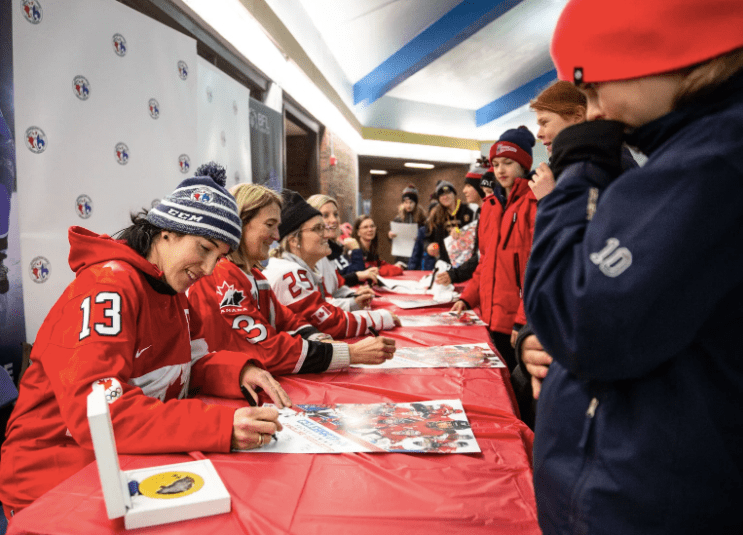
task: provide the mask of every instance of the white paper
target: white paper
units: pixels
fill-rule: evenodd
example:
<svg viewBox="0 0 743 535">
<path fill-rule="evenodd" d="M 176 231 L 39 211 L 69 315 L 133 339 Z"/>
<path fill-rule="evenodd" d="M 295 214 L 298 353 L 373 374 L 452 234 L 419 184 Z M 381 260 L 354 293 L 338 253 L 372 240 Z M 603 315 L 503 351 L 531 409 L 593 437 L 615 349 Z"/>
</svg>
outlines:
<svg viewBox="0 0 743 535">
<path fill-rule="evenodd" d="M 408 223 L 390 222 L 390 230 L 398 235 L 392 239 L 392 245 L 391 252 L 392 256 L 411 257 L 418 231 L 418 225 L 415 223 Z"/>
<path fill-rule="evenodd" d="M 466 311 L 459 313 L 449 311 L 445 312 L 422 315 L 400 316 L 401 326 L 406 327 L 451 326 L 486 326 L 487 324 L 480 319 L 473 311 Z"/>
<path fill-rule="evenodd" d="M 453 453 L 472 453 L 481 451 L 473 434 L 460 400 L 440 400 L 407 403 L 340 404 L 300 404 L 290 408 L 281 409 L 279 419 L 283 427 L 277 439 L 259 448 L 244 451 L 251 453 L 311 453 L 380 452 Z"/>
<path fill-rule="evenodd" d="M 414 347 L 398 348 L 393 358 L 386 361 L 379 365 L 352 365 L 352 367 L 375 369 L 418 368 L 501 368 L 506 367 L 498 356 L 491 350 L 487 343 L 464 344 L 444 346 L 424 347 Z"/>
</svg>

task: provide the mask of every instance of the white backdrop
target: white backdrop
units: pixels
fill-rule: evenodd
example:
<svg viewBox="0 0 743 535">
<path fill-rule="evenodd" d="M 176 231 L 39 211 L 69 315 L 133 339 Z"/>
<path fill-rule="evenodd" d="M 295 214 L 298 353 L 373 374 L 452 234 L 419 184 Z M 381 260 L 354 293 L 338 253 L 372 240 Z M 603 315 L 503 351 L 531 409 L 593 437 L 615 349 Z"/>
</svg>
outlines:
<svg viewBox="0 0 743 535">
<path fill-rule="evenodd" d="M 142 209 L 171 191 L 198 166 L 197 154 L 210 154 L 209 150 L 197 151 L 197 61 L 195 41 L 112 0 L 13 0 L 13 29 L 17 164 L 20 240 L 27 342 L 33 342 L 37 331 L 51 307 L 74 276 L 67 263 L 68 250 L 67 227 L 78 224 L 99 233 L 113 233 L 129 225 L 128 212 Z"/>
<path fill-rule="evenodd" d="M 198 70 L 197 113 L 197 142 L 199 157 L 194 166 L 213 160 L 225 166 L 227 173 L 227 187 L 243 182 L 252 182 L 251 177 L 249 110 L 249 89 L 217 69 L 201 57 L 197 57 Z"/>
</svg>

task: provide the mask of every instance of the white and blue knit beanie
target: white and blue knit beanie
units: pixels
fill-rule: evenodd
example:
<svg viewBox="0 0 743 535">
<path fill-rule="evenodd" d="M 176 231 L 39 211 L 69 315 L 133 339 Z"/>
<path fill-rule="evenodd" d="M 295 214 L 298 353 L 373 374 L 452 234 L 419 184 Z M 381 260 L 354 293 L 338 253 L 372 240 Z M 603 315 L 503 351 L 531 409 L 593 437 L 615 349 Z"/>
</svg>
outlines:
<svg viewBox="0 0 743 535">
<path fill-rule="evenodd" d="M 242 233 L 242 224 L 234 197 L 225 189 L 226 179 L 226 170 L 214 161 L 199 167 L 194 177 L 182 181 L 174 191 L 148 212 L 146 219 L 152 224 L 162 229 L 219 240 L 228 244 L 233 251 L 239 247 Z"/>
</svg>

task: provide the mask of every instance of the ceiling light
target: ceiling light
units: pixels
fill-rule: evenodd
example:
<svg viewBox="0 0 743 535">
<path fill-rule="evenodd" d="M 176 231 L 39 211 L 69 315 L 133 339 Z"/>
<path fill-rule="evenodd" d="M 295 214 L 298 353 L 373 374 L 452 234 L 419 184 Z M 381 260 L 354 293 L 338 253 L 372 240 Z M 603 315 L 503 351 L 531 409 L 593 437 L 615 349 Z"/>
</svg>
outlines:
<svg viewBox="0 0 743 535">
<path fill-rule="evenodd" d="M 370 172 L 371 174 L 376 175 L 386 175 L 389 173 L 385 170 L 383 170 L 371 169 Z"/>
<path fill-rule="evenodd" d="M 403 166 L 410 168 L 429 169 L 433 169 L 435 165 L 431 164 L 418 163 L 410 162 L 406 162 Z"/>
</svg>

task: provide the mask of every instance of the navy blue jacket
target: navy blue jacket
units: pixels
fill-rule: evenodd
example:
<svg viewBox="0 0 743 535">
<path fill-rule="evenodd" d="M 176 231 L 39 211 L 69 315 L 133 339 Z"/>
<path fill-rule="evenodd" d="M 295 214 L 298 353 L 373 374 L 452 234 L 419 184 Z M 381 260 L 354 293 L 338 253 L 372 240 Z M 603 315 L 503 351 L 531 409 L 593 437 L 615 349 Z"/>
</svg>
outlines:
<svg viewBox="0 0 743 535">
<path fill-rule="evenodd" d="M 534 478 L 540 524 L 545 534 L 683 534 L 743 532 L 743 318 L 743 72 L 687 108 L 670 113 L 637 129 L 628 141 L 650 157 L 644 166 L 624 172 L 614 180 L 590 162 L 571 163 L 559 176 L 556 189 L 540 202 L 533 247 L 525 279 L 525 305 L 527 316 L 543 346 L 554 358 L 539 398 L 534 442 Z"/>
</svg>

